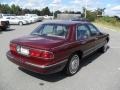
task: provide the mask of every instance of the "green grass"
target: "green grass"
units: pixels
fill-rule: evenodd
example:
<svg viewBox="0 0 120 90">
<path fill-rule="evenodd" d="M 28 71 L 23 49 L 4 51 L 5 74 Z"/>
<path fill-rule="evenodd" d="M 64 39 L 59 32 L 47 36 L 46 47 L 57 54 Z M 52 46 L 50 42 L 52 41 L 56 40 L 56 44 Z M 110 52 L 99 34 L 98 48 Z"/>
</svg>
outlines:
<svg viewBox="0 0 120 90">
<path fill-rule="evenodd" d="M 93 24 L 99 27 L 105 28 L 109 28 L 107 29 L 115 31 L 120 31 L 120 22 L 118 23 L 117 21 L 116 24 L 114 24 L 106 22 L 95 21 L 94 23 L 93 21 Z"/>
</svg>

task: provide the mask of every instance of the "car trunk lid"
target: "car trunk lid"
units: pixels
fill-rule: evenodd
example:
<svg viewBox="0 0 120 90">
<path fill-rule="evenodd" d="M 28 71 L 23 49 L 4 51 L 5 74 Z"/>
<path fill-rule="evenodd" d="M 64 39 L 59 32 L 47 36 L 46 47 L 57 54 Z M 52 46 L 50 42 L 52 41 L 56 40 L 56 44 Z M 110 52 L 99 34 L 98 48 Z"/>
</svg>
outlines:
<svg viewBox="0 0 120 90">
<path fill-rule="evenodd" d="M 45 36 L 45 37 L 33 35 L 28 35 L 30 36 L 26 36 L 13 40 L 12 42 L 22 46 L 31 47 L 31 48 L 42 49 L 48 50 L 52 48 L 56 47 L 64 43 L 65 43 L 65 39 L 60 38 L 56 37 L 49 37 Z"/>
</svg>

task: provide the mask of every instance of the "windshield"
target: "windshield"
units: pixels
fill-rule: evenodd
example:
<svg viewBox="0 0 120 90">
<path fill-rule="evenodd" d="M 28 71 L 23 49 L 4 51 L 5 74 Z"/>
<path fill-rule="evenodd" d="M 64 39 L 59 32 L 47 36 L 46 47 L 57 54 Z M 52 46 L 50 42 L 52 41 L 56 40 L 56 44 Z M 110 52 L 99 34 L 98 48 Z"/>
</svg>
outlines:
<svg viewBox="0 0 120 90">
<path fill-rule="evenodd" d="M 36 30 L 32 32 L 32 35 L 47 36 L 53 37 L 57 37 L 66 38 L 68 30 L 66 25 L 59 25 L 55 24 L 57 25 L 53 24 L 42 24 L 41 26 L 36 29 Z"/>
</svg>

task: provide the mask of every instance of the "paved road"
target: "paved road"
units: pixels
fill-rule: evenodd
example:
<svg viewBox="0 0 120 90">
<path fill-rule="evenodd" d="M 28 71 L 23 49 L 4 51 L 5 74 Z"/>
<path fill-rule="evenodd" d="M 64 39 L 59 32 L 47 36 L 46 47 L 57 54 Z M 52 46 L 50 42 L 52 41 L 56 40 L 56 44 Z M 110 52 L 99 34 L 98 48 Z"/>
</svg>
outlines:
<svg viewBox="0 0 120 90">
<path fill-rule="evenodd" d="M 59 73 L 51 75 L 46 76 L 37 74 L 27 71 L 18 69 L 18 67 L 14 64 L 9 61 L 8 60 L 6 57 L 6 53 L 9 48 L 9 41 L 14 38 L 25 35 L 29 34 L 39 23 L 35 23 L 37 24 L 28 25 L 20 27 L 21 26 L 11 26 L 10 30 L 0 33 L 0 90 L 120 90 L 120 32 L 116 32 L 107 30 L 103 30 L 106 32 L 110 34 L 111 38 L 109 45 L 110 47 L 106 53 L 104 54 L 97 53 L 88 58 L 84 59 L 84 60 L 81 65 L 82 67 L 79 72 L 75 75 L 71 77 L 67 77 L 63 74 Z"/>
</svg>

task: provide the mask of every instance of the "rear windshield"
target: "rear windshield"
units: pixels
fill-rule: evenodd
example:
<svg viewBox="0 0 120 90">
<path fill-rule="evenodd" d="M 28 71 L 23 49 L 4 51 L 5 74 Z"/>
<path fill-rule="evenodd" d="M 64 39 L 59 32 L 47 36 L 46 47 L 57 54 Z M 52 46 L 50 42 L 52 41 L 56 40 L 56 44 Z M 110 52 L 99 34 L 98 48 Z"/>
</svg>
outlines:
<svg viewBox="0 0 120 90">
<path fill-rule="evenodd" d="M 65 25 L 49 24 L 42 24 L 42 25 L 38 27 L 35 31 L 32 32 L 32 36 L 33 35 L 45 36 L 56 37 L 66 38 L 68 30 L 67 26 Z"/>
</svg>

